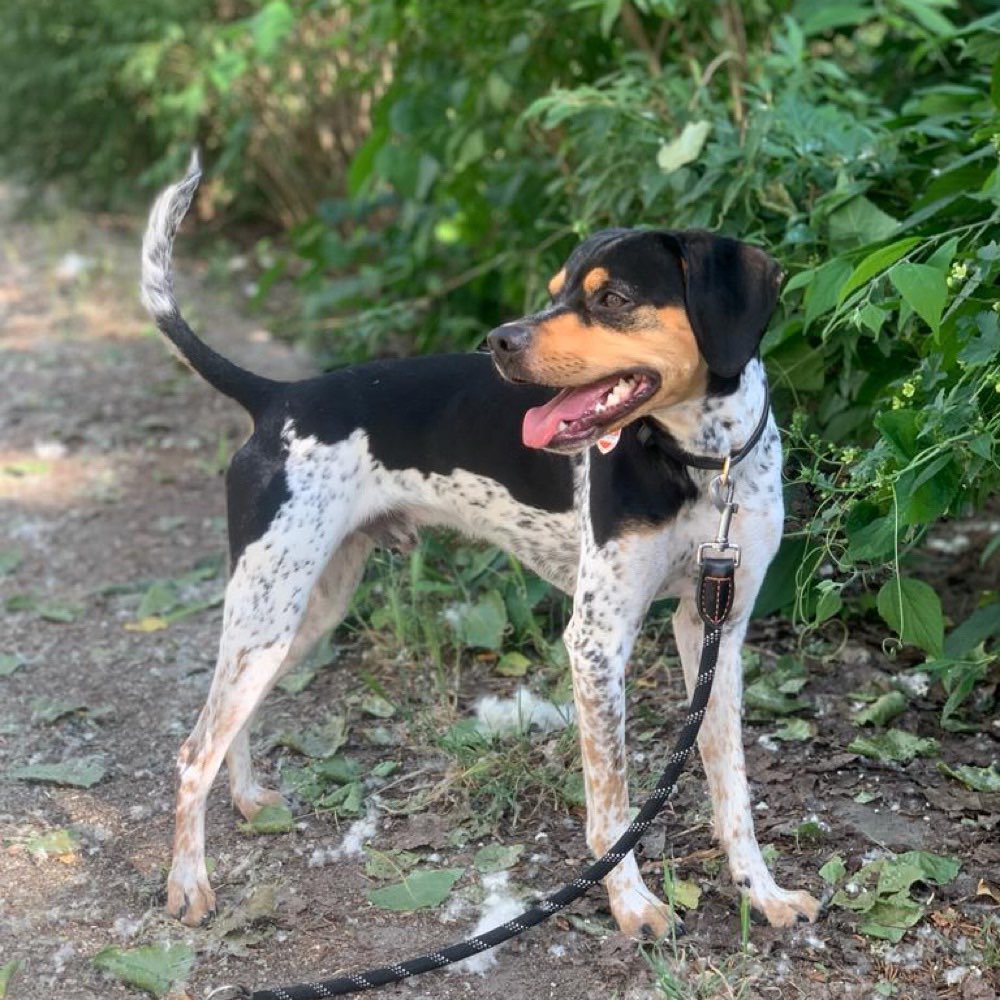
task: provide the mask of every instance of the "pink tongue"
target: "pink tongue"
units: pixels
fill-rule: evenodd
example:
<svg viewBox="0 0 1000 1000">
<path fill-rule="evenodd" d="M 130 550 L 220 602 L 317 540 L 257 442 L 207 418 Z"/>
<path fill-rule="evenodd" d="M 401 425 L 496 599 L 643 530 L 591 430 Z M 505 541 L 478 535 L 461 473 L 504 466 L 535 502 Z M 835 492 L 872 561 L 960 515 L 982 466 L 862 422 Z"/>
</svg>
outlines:
<svg viewBox="0 0 1000 1000">
<path fill-rule="evenodd" d="M 619 376 L 613 376 L 600 382 L 584 387 L 564 390 L 548 403 L 528 410 L 524 415 L 522 427 L 522 440 L 525 446 L 533 448 L 544 448 L 557 434 L 561 421 L 573 422 L 591 410 L 606 392 L 616 384 Z"/>
</svg>

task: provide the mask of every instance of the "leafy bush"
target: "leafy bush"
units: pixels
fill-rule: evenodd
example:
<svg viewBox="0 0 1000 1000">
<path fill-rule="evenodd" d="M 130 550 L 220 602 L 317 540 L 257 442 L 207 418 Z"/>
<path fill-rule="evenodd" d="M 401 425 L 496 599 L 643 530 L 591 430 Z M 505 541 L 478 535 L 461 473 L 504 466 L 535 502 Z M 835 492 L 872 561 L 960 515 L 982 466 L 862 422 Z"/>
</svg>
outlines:
<svg viewBox="0 0 1000 1000">
<path fill-rule="evenodd" d="M 311 215 L 319 198 L 342 190 L 347 163 L 368 131 L 368 107 L 383 87 L 386 67 L 383 51 L 365 44 L 366 4 L 318 3 L 313 0 L 238 0 L 210 5 L 192 0 L 95 0 L 69 4 L 51 0 L 5 0 L 0 62 L 5 84 L 0 96 L 0 168 L 33 186 L 55 180 L 88 204 L 145 203 L 149 190 L 182 172 L 193 145 L 200 145 L 212 169 L 199 206 L 206 215 L 223 208 L 235 214 L 291 225 Z"/>
<path fill-rule="evenodd" d="M 607 224 L 706 226 L 767 244 L 790 272 L 780 314 L 762 346 L 788 436 L 792 506 L 801 516 L 762 595 L 758 610 L 794 609 L 800 620 L 816 626 L 842 611 L 845 597 L 878 589 L 877 610 L 903 641 L 924 649 L 936 670 L 945 660 L 945 623 L 938 595 L 913 577 L 906 556 L 936 520 L 981 506 L 1000 486 L 1000 336 L 996 290 L 1000 268 L 1000 61 L 1000 14 L 961 23 L 957 6 L 945 0 L 893 0 L 833 5 L 810 2 L 712 6 L 677 0 L 565 4 L 562 19 L 511 3 L 496 4 L 468 25 L 462 12 L 425 0 L 382 22 L 386 40 L 399 47 L 393 83 L 375 109 L 372 134 L 351 165 L 351 198 L 322 205 L 316 219 L 294 235 L 307 264 L 302 280 L 316 343 L 337 358 L 474 345 L 494 322 L 539 304 L 546 280 L 578 237 Z M 980 628 L 959 672 L 942 666 L 949 680 L 984 676 L 994 633 Z"/>
</svg>

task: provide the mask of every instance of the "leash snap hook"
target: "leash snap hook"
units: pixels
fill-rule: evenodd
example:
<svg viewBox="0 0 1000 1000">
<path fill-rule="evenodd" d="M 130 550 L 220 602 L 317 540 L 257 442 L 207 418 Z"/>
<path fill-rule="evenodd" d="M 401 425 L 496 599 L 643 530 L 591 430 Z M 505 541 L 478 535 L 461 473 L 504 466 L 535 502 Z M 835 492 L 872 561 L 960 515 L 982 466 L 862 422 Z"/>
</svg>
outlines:
<svg viewBox="0 0 1000 1000">
<path fill-rule="evenodd" d="M 729 473 L 730 460 L 727 455 L 721 474 L 711 480 L 709 493 L 713 504 L 720 514 L 719 527 L 714 541 L 702 543 L 698 549 L 697 560 L 699 567 L 704 563 L 706 551 L 713 550 L 719 556 L 733 558 L 734 568 L 740 566 L 741 554 L 740 546 L 729 542 L 729 534 L 732 517 L 739 509 L 739 505 L 734 502 L 735 484 Z"/>
<path fill-rule="evenodd" d="M 207 995 L 206 1000 L 248 1000 L 251 996 L 251 992 L 246 987 L 234 984 L 232 985 L 225 985 L 214 989 Z"/>
</svg>

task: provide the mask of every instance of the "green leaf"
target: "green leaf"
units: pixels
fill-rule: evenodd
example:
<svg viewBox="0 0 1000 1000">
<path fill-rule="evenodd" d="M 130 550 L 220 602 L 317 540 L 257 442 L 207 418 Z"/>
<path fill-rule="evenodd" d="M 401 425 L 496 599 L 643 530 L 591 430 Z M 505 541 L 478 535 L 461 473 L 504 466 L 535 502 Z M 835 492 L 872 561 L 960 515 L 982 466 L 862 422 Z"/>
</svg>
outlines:
<svg viewBox="0 0 1000 1000">
<path fill-rule="evenodd" d="M 18 767 L 9 772 L 9 776 L 16 780 L 39 783 L 48 783 L 74 787 L 89 788 L 96 784 L 105 776 L 106 768 L 101 757 L 96 755 L 67 761 L 59 764 L 37 764 Z"/>
<path fill-rule="evenodd" d="M 843 601 L 840 595 L 839 589 L 829 585 L 831 581 L 822 581 L 829 586 L 822 589 L 816 604 L 815 619 L 816 624 L 824 622 L 838 614 L 843 606 Z"/>
<path fill-rule="evenodd" d="M 88 710 L 88 706 L 82 702 L 41 699 L 36 699 L 31 704 L 33 721 L 49 724 L 53 723 L 68 716 L 83 713 Z"/>
<path fill-rule="evenodd" d="M 18 669 L 26 664 L 24 659 L 16 654 L 2 653 L 0 656 L 0 677 L 10 676 Z"/>
<path fill-rule="evenodd" d="M 932 587 L 923 581 L 909 578 L 894 577 L 883 585 L 877 597 L 878 611 L 887 624 L 898 634 L 902 642 L 915 645 L 934 656 L 939 656 L 943 653 L 944 622 L 940 599 Z"/>
<path fill-rule="evenodd" d="M 896 265 L 889 273 L 890 279 L 904 300 L 916 314 L 922 318 L 934 332 L 938 331 L 948 293 L 945 276 L 941 271 L 927 265 L 904 262 Z"/>
<path fill-rule="evenodd" d="M 194 950 L 186 944 L 177 943 L 168 945 L 151 945 L 125 951 L 113 946 L 105 948 L 94 957 L 93 964 L 99 969 L 111 974 L 124 983 L 146 991 L 156 997 L 164 996 L 174 983 L 187 977 L 194 963 Z"/>
<path fill-rule="evenodd" d="M 914 410 L 909 408 L 902 408 L 895 410 L 886 410 L 875 417 L 875 425 L 901 462 L 908 462 L 917 452 L 917 438 L 920 430 L 918 413 Z"/>
<path fill-rule="evenodd" d="M 495 672 L 503 676 L 514 677 L 524 677 L 531 665 L 531 661 L 525 656 L 519 652 L 513 651 L 503 655 L 498 662 L 495 668 Z"/>
<path fill-rule="evenodd" d="M 829 229 L 831 245 L 836 249 L 850 250 L 863 245 L 879 242 L 892 236 L 899 229 L 899 222 L 879 208 L 865 196 L 861 195 L 852 199 L 829 215 Z"/>
<path fill-rule="evenodd" d="M 672 907 L 690 911 L 696 910 L 700 902 L 701 892 L 700 886 L 692 880 L 678 879 L 670 868 L 664 865 L 664 894 Z"/>
<path fill-rule="evenodd" d="M 882 695 L 869 705 L 854 714 L 853 721 L 859 725 L 873 725 L 884 726 L 894 718 L 904 712 L 907 706 L 907 699 L 901 691 L 893 690 Z"/>
<path fill-rule="evenodd" d="M 294 826 L 294 818 L 291 810 L 287 805 L 279 804 L 265 805 L 249 822 L 239 824 L 240 828 L 246 833 L 258 835 L 272 835 L 285 833 L 291 831 Z"/>
<path fill-rule="evenodd" d="M 1000 794 L 1000 770 L 993 766 L 981 767 L 963 764 L 953 768 L 943 762 L 939 762 L 937 766 L 940 772 L 960 782 L 973 791 L 984 793 L 995 793 Z"/>
<path fill-rule="evenodd" d="M 360 707 L 364 713 L 373 717 L 383 719 L 390 718 L 396 714 L 396 707 L 386 698 L 381 695 L 373 693 L 369 693 L 362 700 Z"/>
<path fill-rule="evenodd" d="M 850 294 L 868 282 L 874 277 L 893 264 L 922 242 L 921 237 L 907 237 L 871 252 L 858 264 L 839 290 L 837 301 L 838 305 L 842 304 Z"/>
<path fill-rule="evenodd" d="M 438 906 L 448 895 L 454 885 L 464 873 L 464 867 L 431 871 L 418 871 L 408 876 L 401 882 L 394 885 L 369 891 L 368 898 L 371 903 L 383 909 L 406 912 Z"/>
<path fill-rule="evenodd" d="M 942 885 L 952 881 L 958 874 L 961 868 L 961 863 L 958 859 L 923 851 L 909 851 L 897 856 L 894 862 L 904 865 L 913 865 L 920 870 L 922 880 Z"/>
<path fill-rule="evenodd" d="M 315 670 L 307 669 L 295 671 L 281 678 L 277 683 L 278 688 L 287 693 L 292 695 L 299 694 L 311 684 L 317 675 Z"/>
<path fill-rule="evenodd" d="M 685 123 L 679 136 L 661 146 L 657 155 L 657 164 L 665 174 L 670 174 L 683 166 L 696 160 L 701 153 L 711 129 L 711 124 L 706 120 Z"/>
<path fill-rule="evenodd" d="M 4 1000 L 7 994 L 8 987 L 13 976 L 19 965 L 18 960 L 10 960 L 0 967 L 0 1000 Z"/>
<path fill-rule="evenodd" d="M 858 737 L 849 744 L 848 751 L 885 762 L 908 763 L 918 756 L 930 756 L 937 752 L 939 742 L 932 737 L 923 738 L 899 729 L 890 729 L 882 733 L 869 737 Z"/>
<path fill-rule="evenodd" d="M 836 306 L 840 289 L 851 273 L 852 269 L 849 261 L 843 258 L 835 258 L 816 270 L 804 294 L 805 312 L 804 322 L 806 329 L 817 318 Z"/>
<path fill-rule="evenodd" d="M 771 734 L 773 739 L 788 742 L 799 742 L 811 739 L 816 735 L 816 725 L 811 721 L 799 718 L 793 718 L 786 721 L 784 725 Z"/>
<path fill-rule="evenodd" d="M 347 741 L 347 725 L 345 716 L 338 714 L 331 714 L 323 724 L 312 728 L 303 733 L 283 732 L 275 740 L 276 745 L 285 746 L 305 756 L 316 758 L 325 758 L 333 756 Z"/>
<path fill-rule="evenodd" d="M 895 524 L 892 516 L 886 515 L 874 519 L 857 527 L 852 526 L 849 520 L 847 527 L 848 544 L 847 557 L 851 563 L 877 561 L 892 551 L 895 538 Z"/>
<path fill-rule="evenodd" d="M 944 652 L 946 656 L 953 658 L 961 657 L 971 652 L 980 644 L 1000 634 L 1000 601 L 996 601 L 979 608 L 948 634 L 944 642 Z"/>
<path fill-rule="evenodd" d="M 54 623 L 70 623 L 76 620 L 83 611 L 81 607 L 64 602 L 53 601 L 41 603 L 37 607 L 37 612 L 42 619 Z"/>
<path fill-rule="evenodd" d="M 484 875 L 508 869 L 517 863 L 524 849 L 524 845 L 520 844 L 506 845 L 488 845 L 480 849 L 474 857 L 473 864 L 477 871 Z"/>
<path fill-rule="evenodd" d="M 255 47 L 259 55 L 264 59 L 270 58 L 295 26 L 296 16 L 284 0 L 271 0 L 251 19 L 250 25 Z"/>
<path fill-rule="evenodd" d="M 421 859 L 419 854 L 409 851 L 394 849 L 381 852 L 367 845 L 363 849 L 366 856 L 365 873 L 368 877 L 379 880 L 386 880 L 392 878 L 398 878 L 419 863 Z"/>
<path fill-rule="evenodd" d="M 22 562 L 23 556 L 21 552 L 17 550 L 0 550 L 0 576 L 10 575 Z"/>
<path fill-rule="evenodd" d="M 481 596 L 475 604 L 465 606 L 458 612 L 455 627 L 460 640 L 467 646 L 497 650 L 501 647 L 503 634 L 506 628 L 508 619 L 505 605 L 499 591 L 491 590 Z"/>
<path fill-rule="evenodd" d="M 834 854 L 819 870 L 820 877 L 829 885 L 834 885 L 843 878 L 847 871 L 846 865 L 839 854 Z"/>
<path fill-rule="evenodd" d="M 77 847 L 79 839 L 77 834 L 64 828 L 58 828 L 32 838 L 26 844 L 27 851 L 32 854 L 46 856 L 50 855 L 61 856 L 70 855 L 74 853 Z"/>
</svg>

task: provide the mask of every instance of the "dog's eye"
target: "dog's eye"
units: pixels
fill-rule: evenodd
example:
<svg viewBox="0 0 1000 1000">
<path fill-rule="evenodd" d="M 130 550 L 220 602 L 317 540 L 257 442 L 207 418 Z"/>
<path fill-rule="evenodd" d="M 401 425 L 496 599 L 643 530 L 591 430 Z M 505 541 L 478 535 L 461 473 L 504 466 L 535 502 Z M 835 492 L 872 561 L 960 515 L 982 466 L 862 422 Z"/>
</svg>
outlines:
<svg viewBox="0 0 1000 1000">
<path fill-rule="evenodd" d="M 617 292 L 612 290 L 605 290 L 598 296 L 598 304 L 603 307 L 611 309 L 619 309 L 628 305 L 628 299 L 624 296 Z"/>
</svg>

